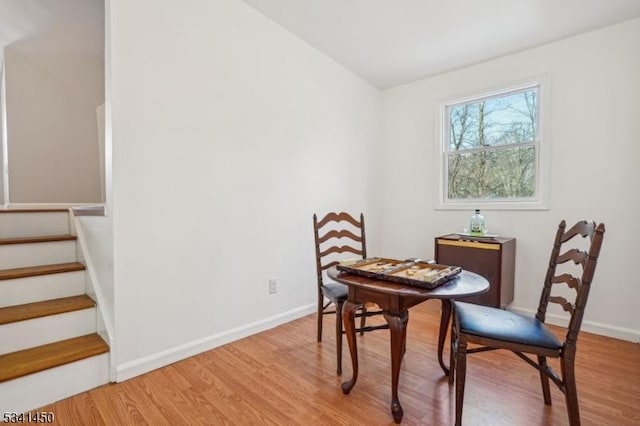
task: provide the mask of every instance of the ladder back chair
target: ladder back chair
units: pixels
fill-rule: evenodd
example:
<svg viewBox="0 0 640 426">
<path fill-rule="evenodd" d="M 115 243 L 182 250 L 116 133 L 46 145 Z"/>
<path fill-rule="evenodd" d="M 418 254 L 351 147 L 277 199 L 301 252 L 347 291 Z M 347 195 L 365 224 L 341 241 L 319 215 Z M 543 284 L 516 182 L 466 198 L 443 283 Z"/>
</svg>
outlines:
<svg viewBox="0 0 640 426">
<path fill-rule="evenodd" d="M 456 425 L 461 425 L 464 397 L 467 354 L 498 349 L 510 350 L 539 371 L 544 402 L 551 406 L 549 380 L 553 381 L 565 396 L 570 426 L 580 425 L 580 420 L 574 366 L 578 337 L 605 230 L 604 224 L 597 224 L 592 221 L 579 221 L 567 231 L 564 219 L 557 230 L 545 278 L 538 309 L 534 318 L 499 309 L 454 301 L 454 319 L 452 333 L 452 361 L 455 365 L 456 387 Z M 557 303 L 570 314 L 569 322 L 562 342 L 544 323 L 549 303 Z M 547 363 L 547 357 L 559 358 L 561 372 L 559 376 Z M 561 290 L 555 285 L 563 283 L 569 286 L 560 294 L 571 294 L 570 300 L 558 294 Z M 452 365 L 449 381 L 453 383 L 454 369 Z"/>
<path fill-rule="evenodd" d="M 335 314 L 335 321 L 337 368 L 337 374 L 342 375 L 342 335 L 344 335 L 342 317 L 342 306 L 347 299 L 348 289 L 346 285 L 334 282 L 325 282 L 324 274 L 326 270 L 339 264 L 341 260 L 356 256 L 363 259 L 367 257 L 364 216 L 361 212 L 359 220 L 345 212 L 336 213 L 331 211 L 318 221 L 317 214 L 313 214 L 317 278 L 317 342 L 322 341 L 323 316 L 327 314 Z M 356 330 L 362 334 L 365 332 L 384 328 L 388 329 L 388 324 L 366 327 L 365 322 L 366 316 L 381 315 L 382 311 L 368 311 L 363 305 L 359 312 L 356 316 L 360 317 L 360 327 Z"/>
</svg>

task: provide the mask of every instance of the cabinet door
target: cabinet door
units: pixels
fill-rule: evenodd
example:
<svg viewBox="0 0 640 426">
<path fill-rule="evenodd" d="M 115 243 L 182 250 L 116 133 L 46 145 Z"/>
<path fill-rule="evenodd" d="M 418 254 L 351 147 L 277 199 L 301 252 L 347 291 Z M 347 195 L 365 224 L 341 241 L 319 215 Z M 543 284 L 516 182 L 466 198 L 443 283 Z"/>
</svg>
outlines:
<svg viewBox="0 0 640 426">
<path fill-rule="evenodd" d="M 436 239 L 436 261 L 440 264 L 459 266 L 465 269 L 476 273 L 483 276 L 489 281 L 490 285 L 489 291 L 481 295 L 460 299 L 461 301 L 501 308 L 501 248 L 500 244 L 479 243 L 461 243 L 454 245 L 448 245 L 446 240 L 440 243 Z"/>
</svg>

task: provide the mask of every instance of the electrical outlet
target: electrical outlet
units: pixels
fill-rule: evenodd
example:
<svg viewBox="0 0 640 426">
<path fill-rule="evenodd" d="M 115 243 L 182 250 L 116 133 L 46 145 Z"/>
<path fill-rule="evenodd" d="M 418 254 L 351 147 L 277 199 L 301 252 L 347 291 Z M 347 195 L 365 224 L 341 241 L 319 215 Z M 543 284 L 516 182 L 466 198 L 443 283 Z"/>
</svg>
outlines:
<svg viewBox="0 0 640 426">
<path fill-rule="evenodd" d="M 274 277 L 269 280 L 269 292 L 270 294 L 274 294 L 277 293 L 277 278 Z"/>
</svg>

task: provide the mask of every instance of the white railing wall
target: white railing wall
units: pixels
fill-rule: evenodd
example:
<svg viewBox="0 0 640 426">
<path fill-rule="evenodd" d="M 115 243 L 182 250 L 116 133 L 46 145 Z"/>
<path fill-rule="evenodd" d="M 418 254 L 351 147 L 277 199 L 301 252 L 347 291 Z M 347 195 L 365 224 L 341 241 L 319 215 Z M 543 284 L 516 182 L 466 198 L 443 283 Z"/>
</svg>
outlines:
<svg viewBox="0 0 640 426">
<path fill-rule="evenodd" d="M 111 381 L 115 381 L 115 350 L 116 341 L 114 333 L 114 297 L 113 262 L 113 236 L 111 220 L 106 216 L 76 216 L 70 211 L 72 233 L 77 236 L 78 252 L 78 259 L 86 265 L 86 277 L 87 293 L 96 300 L 98 307 L 98 332 L 109 345 L 111 349 L 110 374 Z"/>
</svg>

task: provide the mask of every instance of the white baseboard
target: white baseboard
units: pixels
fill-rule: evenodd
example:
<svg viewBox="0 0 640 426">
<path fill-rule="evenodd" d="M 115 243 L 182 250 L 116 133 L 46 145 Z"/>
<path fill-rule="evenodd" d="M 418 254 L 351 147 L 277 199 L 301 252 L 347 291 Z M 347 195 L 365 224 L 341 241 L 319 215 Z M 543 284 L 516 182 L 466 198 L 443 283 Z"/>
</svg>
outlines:
<svg viewBox="0 0 640 426">
<path fill-rule="evenodd" d="M 635 330 L 627 328 L 610 325 L 587 320 L 583 320 L 581 330 L 587 332 L 632 342 L 635 343 L 640 343 L 640 330 Z M 569 315 L 565 316 L 547 313 L 546 318 L 546 322 L 553 325 L 557 325 L 566 327 L 569 320 Z M 529 316 L 535 316 L 537 310 L 528 309 L 510 306 L 508 309 L 515 312 Z"/>
<path fill-rule="evenodd" d="M 316 312 L 317 306 L 313 303 L 271 317 L 200 339 L 142 358 L 116 366 L 116 381 L 121 382 L 137 376 L 187 358 L 223 345 L 278 326 L 310 314 Z"/>
</svg>

